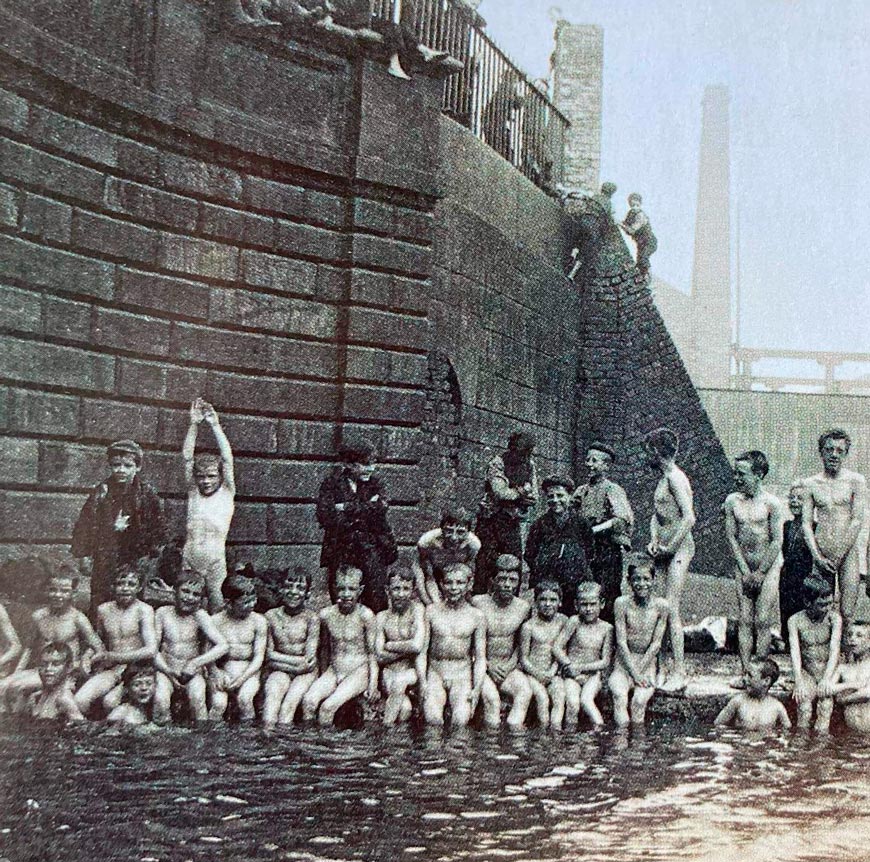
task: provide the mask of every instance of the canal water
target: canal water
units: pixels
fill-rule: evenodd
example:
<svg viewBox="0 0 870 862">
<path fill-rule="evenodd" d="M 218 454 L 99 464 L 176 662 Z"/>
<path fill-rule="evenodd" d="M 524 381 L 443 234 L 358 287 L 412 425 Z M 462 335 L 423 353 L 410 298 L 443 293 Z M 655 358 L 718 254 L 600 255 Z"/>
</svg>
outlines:
<svg viewBox="0 0 870 862">
<path fill-rule="evenodd" d="M 118 731 L 95 726 L 64 728 L 0 725 L 0 860 L 171 862 L 229 860 L 548 860 L 764 862 L 870 859 L 870 748 L 864 739 L 841 734 L 826 738 L 794 734 L 759 737 L 660 720 L 641 732 L 602 731 L 559 736 L 533 730 L 522 734 L 368 728 L 362 732 L 295 728 L 268 736 L 258 729 L 233 727 Z"/>
</svg>

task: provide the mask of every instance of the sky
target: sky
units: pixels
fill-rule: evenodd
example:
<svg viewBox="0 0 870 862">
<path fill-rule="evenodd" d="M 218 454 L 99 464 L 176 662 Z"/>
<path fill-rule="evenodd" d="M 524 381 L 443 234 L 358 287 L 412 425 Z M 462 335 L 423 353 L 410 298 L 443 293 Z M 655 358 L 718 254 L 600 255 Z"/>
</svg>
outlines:
<svg viewBox="0 0 870 862">
<path fill-rule="evenodd" d="M 870 2 L 866 0 L 748 0 L 483 0 L 478 11 L 486 18 L 490 37 L 532 77 L 547 75 L 556 19 L 601 25 L 604 30 L 602 178 L 617 182 L 620 203 L 629 191 L 640 191 L 660 244 L 652 265 L 653 274 L 688 293 L 691 285 L 702 96 L 706 85 L 727 84 L 731 95 L 732 249 L 740 210 L 741 344 L 758 347 L 870 352 Z"/>
</svg>

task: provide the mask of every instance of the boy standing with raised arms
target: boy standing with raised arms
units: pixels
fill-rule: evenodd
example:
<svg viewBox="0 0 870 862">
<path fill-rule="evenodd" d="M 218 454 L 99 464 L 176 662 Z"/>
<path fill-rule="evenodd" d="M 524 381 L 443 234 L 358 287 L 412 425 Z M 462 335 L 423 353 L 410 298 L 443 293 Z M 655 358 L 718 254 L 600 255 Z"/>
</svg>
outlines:
<svg viewBox="0 0 870 862">
<path fill-rule="evenodd" d="M 304 569 L 298 567 L 286 575 L 281 594 L 282 606 L 267 611 L 265 615 L 268 627 L 266 665 L 269 672 L 265 682 L 265 698 L 263 708 L 263 725 L 269 727 L 279 724 L 292 724 L 303 697 L 317 677 L 317 660 L 320 632 L 320 622 L 317 614 L 306 607 L 311 585 L 311 578 Z"/>
<path fill-rule="evenodd" d="M 632 593 L 615 601 L 615 625 L 616 659 L 608 684 L 613 698 L 614 718 L 617 725 L 644 724 L 647 706 L 655 691 L 655 668 L 665 629 L 671 615 L 667 600 L 652 596 L 654 573 L 652 562 L 638 555 L 628 566 L 628 578 Z"/>
<path fill-rule="evenodd" d="M 336 603 L 320 611 L 320 648 L 328 657 L 328 662 L 303 698 L 303 718 L 313 720 L 316 716 L 321 725 L 331 725 L 339 708 L 361 694 L 372 703 L 378 699 L 378 666 L 375 656 L 375 614 L 359 601 L 363 591 L 363 574 L 360 569 L 347 565 L 339 566 L 335 579 Z"/>
<path fill-rule="evenodd" d="M 661 475 L 654 493 L 653 506 L 654 510 L 650 526 L 651 540 L 647 549 L 654 562 L 655 571 L 665 576 L 665 591 L 670 613 L 668 628 L 674 663 L 673 674 L 663 687 L 669 691 L 679 691 L 687 687 L 684 656 L 684 639 L 680 608 L 681 597 L 689 567 L 696 550 L 691 532 L 695 522 L 692 490 L 688 477 L 674 462 L 679 448 L 677 435 L 668 428 L 660 428 L 646 434 L 644 441 L 649 465 Z"/>
<path fill-rule="evenodd" d="M 186 484 L 188 491 L 186 543 L 183 552 L 183 566 L 199 573 L 205 581 L 210 613 L 216 613 L 222 605 L 221 585 L 226 577 L 226 540 L 234 512 L 235 494 L 234 462 L 231 448 L 213 406 L 199 398 L 192 403 L 190 411 L 190 424 L 182 448 Z M 204 421 L 210 426 L 219 450 L 219 456 L 209 453 L 194 454 L 199 426 Z"/>
<path fill-rule="evenodd" d="M 205 668 L 225 655 L 228 649 L 228 644 L 206 611 L 201 607 L 205 585 L 201 575 L 194 572 L 183 572 L 174 585 L 175 604 L 161 607 L 155 613 L 155 625 L 157 644 L 157 653 L 154 660 L 156 670 L 153 718 L 158 725 L 170 721 L 170 708 L 173 689 L 184 689 L 194 721 L 201 722 L 207 719 Z M 204 642 L 209 643 L 209 648 L 203 651 Z"/>
<path fill-rule="evenodd" d="M 840 613 L 846 622 L 853 617 L 857 603 L 860 571 L 860 553 L 859 540 L 867 515 L 866 481 L 863 476 L 843 467 L 851 445 L 850 436 L 843 429 L 830 429 L 819 437 L 818 447 L 823 467 L 822 472 L 804 480 L 804 502 L 802 517 L 804 537 L 813 557 L 815 571 L 840 591 Z"/>
<path fill-rule="evenodd" d="M 477 705 L 486 674 L 486 621 L 483 612 L 466 601 L 467 592 L 471 584 L 472 572 L 466 564 L 451 564 L 443 571 L 440 587 L 444 599 L 442 603 L 430 605 L 426 609 L 428 641 L 427 672 L 424 699 L 424 713 L 427 724 L 444 725 L 444 710 L 449 697 L 453 726 L 467 726 Z"/>
<path fill-rule="evenodd" d="M 375 654 L 381 669 L 381 676 L 387 695 L 383 718 L 384 725 L 390 725 L 398 721 L 405 721 L 410 717 L 412 706 L 407 694 L 408 689 L 415 684 L 421 683 L 425 692 L 425 678 L 426 672 L 424 651 L 426 630 L 424 606 L 413 601 L 414 577 L 410 571 L 402 568 L 394 568 L 389 577 L 388 585 L 390 608 L 377 614 L 375 622 Z"/>
<path fill-rule="evenodd" d="M 735 560 L 735 576 L 740 613 L 738 633 L 741 665 L 745 679 L 753 653 L 763 660 L 770 654 L 771 628 L 775 625 L 780 572 L 782 561 L 781 551 L 784 520 L 783 508 L 778 499 L 764 489 L 762 482 L 768 471 L 768 460 L 762 452 L 753 450 L 737 455 L 734 464 L 734 480 L 736 491 L 727 497 L 724 505 L 726 535 Z"/>
<path fill-rule="evenodd" d="M 788 623 L 791 660 L 795 679 L 794 698 L 797 704 L 797 723 L 800 728 L 810 728 L 814 702 L 816 707 L 815 729 L 822 732 L 828 732 L 833 707 L 832 694 L 833 682 L 839 662 L 842 633 L 842 618 L 833 607 L 834 603 L 832 589 L 828 582 L 812 576 L 805 581 L 803 590 L 804 610 L 792 616 Z"/>
<path fill-rule="evenodd" d="M 483 613 L 486 621 L 486 659 L 487 671 L 481 690 L 483 700 L 484 722 L 488 727 L 498 727 L 501 719 L 501 693 L 508 695 L 513 702 L 506 723 L 515 728 L 523 725 L 533 693 L 529 681 L 519 666 L 520 629 L 529 616 L 530 606 L 528 602 L 515 596 L 519 583 L 520 560 L 507 554 L 498 557 L 496 563 L 497 567 L 489 595 L 477 595 L 472 598 L 472 604 Z"/>
</svg>

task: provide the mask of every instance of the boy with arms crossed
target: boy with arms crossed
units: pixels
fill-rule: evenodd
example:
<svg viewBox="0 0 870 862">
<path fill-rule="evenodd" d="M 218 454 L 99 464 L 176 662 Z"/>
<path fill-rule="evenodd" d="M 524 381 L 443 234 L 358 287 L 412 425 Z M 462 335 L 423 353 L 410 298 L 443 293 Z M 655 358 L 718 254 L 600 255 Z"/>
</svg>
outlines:
<svg viewBox="0 0 870 862">
<path fill-rule="evenodd" d="M 141 585 L 141 577 L 137 571 L 127 566 L 119 568 L 114 580 L 115 599 L 101 604 L 97 610 L 97 631 L 106 647 L 96 653 L 91 661 L 92 669 L 99 671 L 84 683 L 75 696 L 77 705 L 85 716 L 94 704 L 101 699 L 105 708 L 110 711 L 120 703 L 123 692 L 120 682 L 126 665 L 138 661 L 153 661 L 156 651 L 156 638 L 153 608 L 137 598 Z"/>
<path fill-rule="evenodd" d="M 859 539 L 867 514 L 866 479 L 861 475 L 846 469 L 843 465 L 848 455 L 851 443 L 849 435 L 841 429 L 831 429 L 822 434 L 817 443 L 823 466 L 822 472 L 804 480 L 804 504 L 802 514 L 803 534 L 814 561 L 814 572 L 839 588 L 841 616 L 847 621 L 853 617 L 857 603 L 860 571 L 860 554 Z"/>
<path fill-rule="evenodd" d="M 664 686 L 668 691 L 680 691 L 686 687 L 683 629 L 680 612 L 681 596 L 690 563 L 696 551 L 691 531 L 695 523 L 692 489 L 688 477 L 674 462 L 679 447 L 677 435 L 669 429 L 661 428 L 648 433 L 644 439 L 649 465 L 662 475 L 654 492 L 653 506 L 654 510 L 650 525 L 651 539 L 647 549 L 654 562 L 656 574 L 665 574 L 665 590 L 671 616 L 668 627 L 674 663 L 673 675 Z"/>
<path fill-rule="evenodd" d="M 481 546 L 480 540 L 471 532 L 472 520 L 471 516 L 464 508 L 446 509 L 442 514 L 440 526 L 423 534 L 417 542 L 417 558 L 412 564 L 416 589 L 421 600 L 426 606 L 442 600 L 436 581 L 435 570 L 443 570 L 445 566 L 456 563 L 464 563 L 473 568 L 476 558 Z"/>
<path fill-rule="evenodd" d="M 317 677 L 317 659 L 320 631 L 320 623 L 318 615 L 305 607 L 312 581 L 304 569 L 298 567 L 292 572 L 288 572 L 282 590 L 282 605 L 265 613 L 268 629 L 266 664 L 269 674 L 265 682 L 265 699 L 263 707 L 263 723 L 267 728 L 279 724 L 292 724 L 303 697 Z"/>
<path fill-rule="evenodd" d="M 156 670 L 153 717 L 156 724 L 164 724 L 170 722 L 170 707 L 173 690 L 185 689 L 193 721 L 200 722 L 207 720 L 205 668 L 226 654 L 228 645 L 208 614 L 201 606 L 206 584 L 198 573 L 184 571 L 174 585 L 175 605 L 159 607 L 155 613 L 157 649 L 154 664 Z M 209 643 L 209 648 L 202 652 L 205 641 Z"/>
<path fill-rule="evenodd" d="M 470 603 L 483 613 L 486 623 L 486 673 L 481 690 L 483 702 L 484 724 L 489 727 L 498 727 L 501 719 L 501 692 L 512 698 L 512 706 L 507 718 L 507 725 L 516 728 L 523 725 L 533 693 L 528 678 L 519 668 L 519 635 L 522 625 L 529 618 L 530 607 L 528 602 L 515 596 L 520 577 L 520 561 L 515 557 L 505 554 L 498 557 L 490 595 L 474 595 Z"/>
<path fill-rule="evenodd" d="M 604 721 L 595 699 L 602 689 L 602 676 L 610 667 L 613 649 L 613 626 L 598 617 L 606 603 L 599 583 L 587 581 L 578 584 L 576 595 L 577 615 L 569 619 L 554 648 L 554 653 L 561 665 L 565 683 L 566 708 L 565 723 L 567 729 L 576 729 L 581 708 L 594 726 L 602 726 Z"/>
<path fill-rule="evenodd" d="M 189 428 L 183 444 L 182 452 L 188 493 L 186 540 L 183 552 L 183 566 L 195 570 L 203 576 L 208 594 L 210 613 L 216 613 L 222 605 L 221 585 L 226 577 L 226 540 L 234 511 L 235 493 L 234 462 L 231 448 L 213 406 L 199 398 L 191 404 Z M 210 426 L 219 450 L 220 456 L 208 453 L 194 454 L 199 426 L 204 421 Z"/>
<path fill-rule="evenodd" d="M 849 728 L 866 734 L 870 733 L 870 619 L 856 619 L 850 623 L 846 633 L 846 646 L 848 653 L 848 661 L 839 665 L 833 689 L 837 702 L 842 705 L 845 723 Z"/>
<path fill-rule="evenodd" d="M 784 729 L 791 728 L 791 722 L 781 702 L 769 694 L 769 688 L 779 679 L 780 672 L 776 663 L 770 657 L 763 660 L 754 659 L 750 662 L 746 683 L 746 691 L 734 696 L 718 715 L 714 723 L 718 726 L 733 724 L 737 727 L 751 731 L 772 729 L 779 725 Z"/>
<path fill-rule="evenodd" d="M 615 625 L 616 659 L 609 681 L 613 702 L 615 723 L 620 726 L 644 723 L 647 706 L 655 691 L 655 668 L 666 626 L 672 617 L 667 600 L 652 596 L 654 570 L 651 560 L 638 556 L 629 565 L 627 574 L 632 595 L 619 597 L 615 603 Z"/>
<path fill-rule="evenodd" d="M 535 610 L 531 618 L 524 623 L 520 631 L 520 664 L 527 677 L 536 705 L 539 721 L 542 727 L 550 726 L 561 730 L 565 711 L 565 681 L 558 674 L 559 668 L 554 651 L 554 646 L 562 634 L 568 619 L 558 611 L 562 601 L 561 588 L 557 581 L 542 580 L 535 586 Z"/>
<path fill-rule="evenodd" d="M 87 677 L 90 673 L 93 656 L 102 650 L 103 646 L 86 616 L 72 605 L 73 595 L 79 580 L 70 566 L 61 566 L 57 572 L 49 576 L 45 589 L 46 606 L 36 610 L 31 617 L 32 633 L 27 647 L 21 654 L 15 673 L 0 683 L 0 696 L 13 700 L 20 696 L 27 696 L 41 686 L 41 680 L 38 668 L 26 669 L 32 656 L 39 656 L 44 646 L 50 643 L 66 644 L 70 648 L 71 664 L 69 671 L 69 681 L 74 688 L 77 678 Z"/>
<path fill-rule="evenodd" d="M 390 608 L 377 614 L 375 622 L 375 656 L 381 668 L 381 675 L 387 696 L 383 718 L 385 726 L 409 719 L 412 708 L 411 702 L 407 695 L 408 688 L 421 682 L 425 691 L 425 613 L 423 605 L 413 601 L 414 577 L 411 572 L 397 567 L 391 572 L 388 583 Z"/>
<path fill-rule="evenodd" d="M 207 684 L 211 703 L 208 716 L 211 721 L 223 720 L 230 696 L 234 696 L 238 707 L 239 718 L 241 722 L 253 721 L 255 714 L 253 701 L 260 687 L 259 674 L 265 658 L 267 639 L 267 624 L 264 616 L 254 611 L 257 597 L 253 582 L 242 575 L 233 575 L 225 580 L 220 588 L 225 608 L 211 617 L 214 628 L 228 646 L 224 658 L 212 667 Z"/>
<path fill-rule="evenodd" d="M 825 581 L 812 576 L 803 584 L 804 610 L 792 616 L 788 623 L 790 650 L 795 682 L 793 696 L 797 706 L 797 724 L 799 728 L 810 728 L 814 701 L 816 706 L 815 730 L 828 732 L 833 706 L 832 695 L 833 683 L 840 657 L 840 647 L 842 636 L 842 618 L 833 608 L 834 603 L 832 587 Z"/>
<path fill-rule="evenodd" d="M 335 578 L 336 603 L 320 611 L 320 648 L 323 654 L 329 654 L 328 663 L 303 698 L 303 719 L 312 720 L 317 716 L 320 725 L 331 725 L 339 708 L 364 692 L 367 700 L 372 702 L 378 699 L 378 666 L 375 656 L 375 614 L 359 601 L 363 591 L 363 574 L 360 569 L 347 565 L 338 567 Z"/>
<path fill-rule="evenodd" d="M 468 724 L 476 707 L 486 675 L 486 620 L 483 613 L 465 600 L 472 580 L 472 570 L 465 564 L 452 564 L 443 571 L 440 586 L 444 599 L 442 603 L 426 607 L 427 636 L 428 642 L 426 684 L 424 688 L 424 713 L 427 724 L 443 725 L 445 706 L 449 697 L 453 726 L 464 726 Z"/>
<path fill-rule="evenodd" d="M 39 653 L 38 666 L 38 674 L 40 682 L 39 690 L 32 692 L 28 700 L 27 715 L 38 720 L 84 720 L 72 693 L 70 673 L 73 667 L 73 653 L 68 643 L 60 642 L 50 642 L 43 645 Z"/>
<path fill-rule="evenodd" d="M 756 655 L 763 660 L 770 654 L 771 628 L 775 624 L 780 571 L 782 564 L 781 546 L 785 519 L 783 509 L 778 499 L 763 488 L 762 482 L 768 471 L 768 460 L 762 452 L 753 450 L 742 453 L 735 458 L 733 475 L 736 491 L 727 497 L 724 505 L 726 535 L 735 560 L 735 576 L 740 613 L 738 632 L 740 660 L 745 679 L 753 652 L 753 639 Z"/>
</svg>

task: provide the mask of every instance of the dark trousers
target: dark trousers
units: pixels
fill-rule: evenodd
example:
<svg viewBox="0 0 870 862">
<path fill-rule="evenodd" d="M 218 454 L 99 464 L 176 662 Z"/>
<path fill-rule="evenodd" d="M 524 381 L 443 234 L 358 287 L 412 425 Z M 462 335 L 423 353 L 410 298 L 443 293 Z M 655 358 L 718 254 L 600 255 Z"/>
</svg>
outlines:
<svg viewBox="0 0 870 862">
<path fill-rule="evenodd" d="M 359 568 L 363 573 L 363 587 L 360 602 L 376 613 L 388 608 L 387 589 L 387 566 L 374 548 L 357 553 L 353 561 L 348 560 L 348 564 Z M 334 604 L 337 598 L 336 585 L 336 576 L 337 566 L 327 569 L 327 578 L 330 597 Z"/>
<path fill-rule="evenodd" d="M 491 581 L 497 569 L 496 562 L 499 555 L 510 554 L 522 561 L 522 542 L 521 523 L 519 519 L 503 512 L 497 512 L 492 515 L 478 517 L 475 532 L 481 542 L 481 549 L 477 556 L 472 591 L 475 595 L 488 593 Z"/>
<path fill-rule="evenodd" d="M 589 563 L 593 578 L 601 586 L 601 596 L 604 601 L 604 605 L 600 615 L 601 619 L 613 624 L 614 620 L 614 602 L 621 594 L 623 562 L 622 550 L 619 546 L 613 545 L 609 539 L 599 539 L 597 536 L 594 540 L 592 558 Z"/>
</svg>

